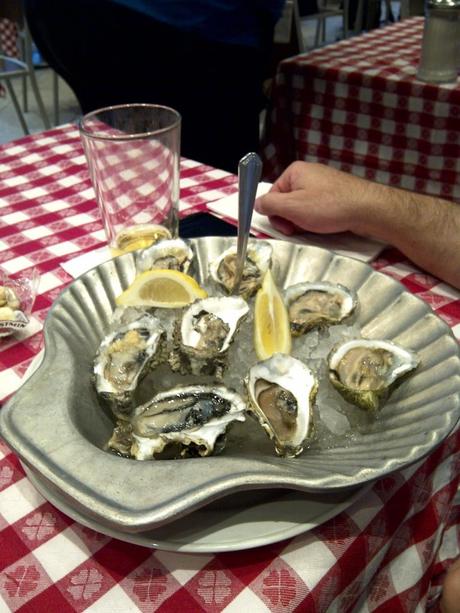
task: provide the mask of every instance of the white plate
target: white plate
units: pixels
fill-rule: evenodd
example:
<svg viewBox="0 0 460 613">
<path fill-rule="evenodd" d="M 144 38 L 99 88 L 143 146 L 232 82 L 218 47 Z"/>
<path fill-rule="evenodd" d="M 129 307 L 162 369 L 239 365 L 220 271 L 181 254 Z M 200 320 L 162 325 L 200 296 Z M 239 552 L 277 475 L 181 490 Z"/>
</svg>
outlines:
<svg viewBox="0 0 460 613">
<path fill-rule="evenodd" d="M 148 532 L 131 534 L 106 527 L 71 507 L 63 497 L 32 470 L 23 464 L 23 468 L 31 482 L 41 494 L 45 498 L 61 511 L 76 521 L 90 528 L 114 538 L 130 543 L 156 549 L 193 553 L 211 553 L 243 550 L 274 543 L 302 534 L 320 525 L 348 508 L 369 489 L 369 485 L 342 494 L 324 495 L 307 494 L 296 491 L 261 491 L 243 492 L 224 498 L 167 525 Z"/>
</svg>

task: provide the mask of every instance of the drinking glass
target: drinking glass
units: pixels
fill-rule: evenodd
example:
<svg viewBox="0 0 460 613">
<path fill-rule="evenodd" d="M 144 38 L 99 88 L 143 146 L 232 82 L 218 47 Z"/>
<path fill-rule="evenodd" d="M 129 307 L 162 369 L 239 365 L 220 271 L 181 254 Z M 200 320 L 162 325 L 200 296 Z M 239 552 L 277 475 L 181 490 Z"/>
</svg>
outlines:
<svg viewBox="0 0 460 613">
<path fill-rule="evenodd" d="M 147 247 L 161 238 L 175 237 L 178 233 L 179 171 L 181 117 L 177 111 L 165 106 L 150 104 L 127 104 L 103 108 L 89 113 L 81 119 L 79 127 L 92 182 L 110 249 L 113 255 Z"/>
</svg>

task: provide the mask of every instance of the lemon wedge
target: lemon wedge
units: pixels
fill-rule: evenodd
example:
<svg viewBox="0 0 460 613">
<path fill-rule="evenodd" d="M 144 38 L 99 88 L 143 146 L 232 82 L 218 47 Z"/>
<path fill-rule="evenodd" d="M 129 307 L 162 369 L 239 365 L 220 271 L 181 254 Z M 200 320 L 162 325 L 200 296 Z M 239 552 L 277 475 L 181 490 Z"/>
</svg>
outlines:
<svg viewBox="0 0 460 613">
<path fill-rule="evenodd" d="M 291 336 L 289 318 L 287 310 L 281 295 L 274 281 L 269 269 L 264 276 L 262 286 L 257 293 L 255 301 L 254 322 L 254 342 L 256 354 L 260 360 L 264 360 L 279 352 L 289 354 L 291 350 Z"/>
<path fill-rule="evenodd" d="M 153 269 L 142 273 L 135 277 L 133 282 L 116 300 L 117 305 L 122 306 L 150 306 L 168 308 L 179 308 L 187 305 L 198 299 L 207 297 L 207 292 L 199 285 L 195 279 L 188 275 L 176 270 L 162 269 Z"/>
</svg>

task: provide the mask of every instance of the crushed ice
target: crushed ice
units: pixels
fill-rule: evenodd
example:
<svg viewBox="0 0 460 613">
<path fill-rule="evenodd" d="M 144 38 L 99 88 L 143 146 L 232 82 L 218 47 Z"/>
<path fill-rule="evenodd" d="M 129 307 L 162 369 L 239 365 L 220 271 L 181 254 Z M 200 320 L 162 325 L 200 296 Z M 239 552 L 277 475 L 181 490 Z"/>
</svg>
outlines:
<svg viewBox="0 0 460 613">
<path fill-rule="evenodd" d="M 345 401 L 330 383 L 327 371 L 327 356 L 335 345 L 350 339 L 362 337 L 360 328 L 355 322 L 348 325 L 341 324 L 320 329 L 314 329 L 304 335 L 293 339 L 292 355 L 307 364 L 317 376 L 319 383 L 315 409 L 315 439 L 313 443 L 315 448 L 329 448 L 340 445 L 348 445 L 368 423 L 369 417 L 362 411 Z M 224 376 L 224 384 L 246 397 L 244 380 L 250 367 L 258 361 L 254 348 L 253 337 L 253 307 L 254 299 L 250 299 L 250 314 L 242 324 L 228 353 L 228 367 Z M 193 384 L 212 384 L 212 377 L 182 376 L 171 371 L 166 364 L 156 369 L 141 385 L 138 402 L 145 402 L 155 393 L 180 385 Z M 181 316 L 182 310 L 156 309 L 155 314 L 167 331 L 169 342 L 171 340 L 174 323 Z"/>
</svg>

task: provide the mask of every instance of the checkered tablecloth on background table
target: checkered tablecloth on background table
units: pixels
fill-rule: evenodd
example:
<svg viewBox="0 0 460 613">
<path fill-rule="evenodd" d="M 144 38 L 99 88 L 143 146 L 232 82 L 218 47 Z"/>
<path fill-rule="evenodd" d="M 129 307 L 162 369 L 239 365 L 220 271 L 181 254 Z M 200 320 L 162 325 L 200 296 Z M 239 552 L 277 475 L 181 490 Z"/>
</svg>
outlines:
<svg viewBox="0 0 460 613">
<path fill-rule="evenodd" d="M 3 17 L 0 21 L 0 48 L 2 53 L 10 57 L 17 58 L 19 57 L 18 40 L 18 24 L 11 20 Z"/>
<path fill-rule="evenodd" d="M 10 57 L 17 58 L 19 57 L 19 52 L 17 43 L 18 35 L 18 27 L 16 23 L 6 18 L 2 18 L 0 21 L 0 54 L 6 55 Z M 3 97 L 6 93 L 4 86 L 0 82 L 0 96 Z"/>
<path fill-rule="evenodd" d="M 422 611 L 437 598 L 444 570 L 459 553 L 459 502 L 455 498 L 458 486 L 460 462 L 460 435 L 457 431 L 424 461 L 381 479 L 346 511 L 298 537 L 243 552 L 208 554 L 184 554 L 150 549 L 113 539 L 84 527 L 67 517 L 39 495 L 24 474 L 18 459 L 4 443 L 0 443 L 0 611 L 46 612 L 101 611 L 145 612 L 156 611 L 380 611 Z M 42 346 L 42 323 L 51 304 L 72 279 L 59 265 L 66 260 L 104 244 L 104 238 L 77 130 L 69 125 L 0 146 L 0 269 L 15 277 L 33 266 L 40 272 L 41 282 L 31 323 L 23 334 L 0 341 L 0 400 L 17 390 L 25 371 Z M 460 296 L 457 291 L 416 269 L 396 251 L 388 248 L 372 266 L 402 281 L 408 290 L 428 302 L 460 338 Z M 236 191 L 236 177 L 188 160 L 181 161 L 181 216 L 206 209 L 206 203 Z"/>
<path fill-rule="evenodd" d="M 416 74 L 420 56 L 424 18 L 417 17 L 287 59 L 279 65 L 272 93 L 270 110 L 267 114 L 266 139 L 264 149 L 266 178 L 274 180 L 289 163 L 298 159 L 313 162 L 321 162 L 382 183 L 460 201 L 460 80 L 453 84 L 429 84 L 416 80 Z"/>
</svg>

